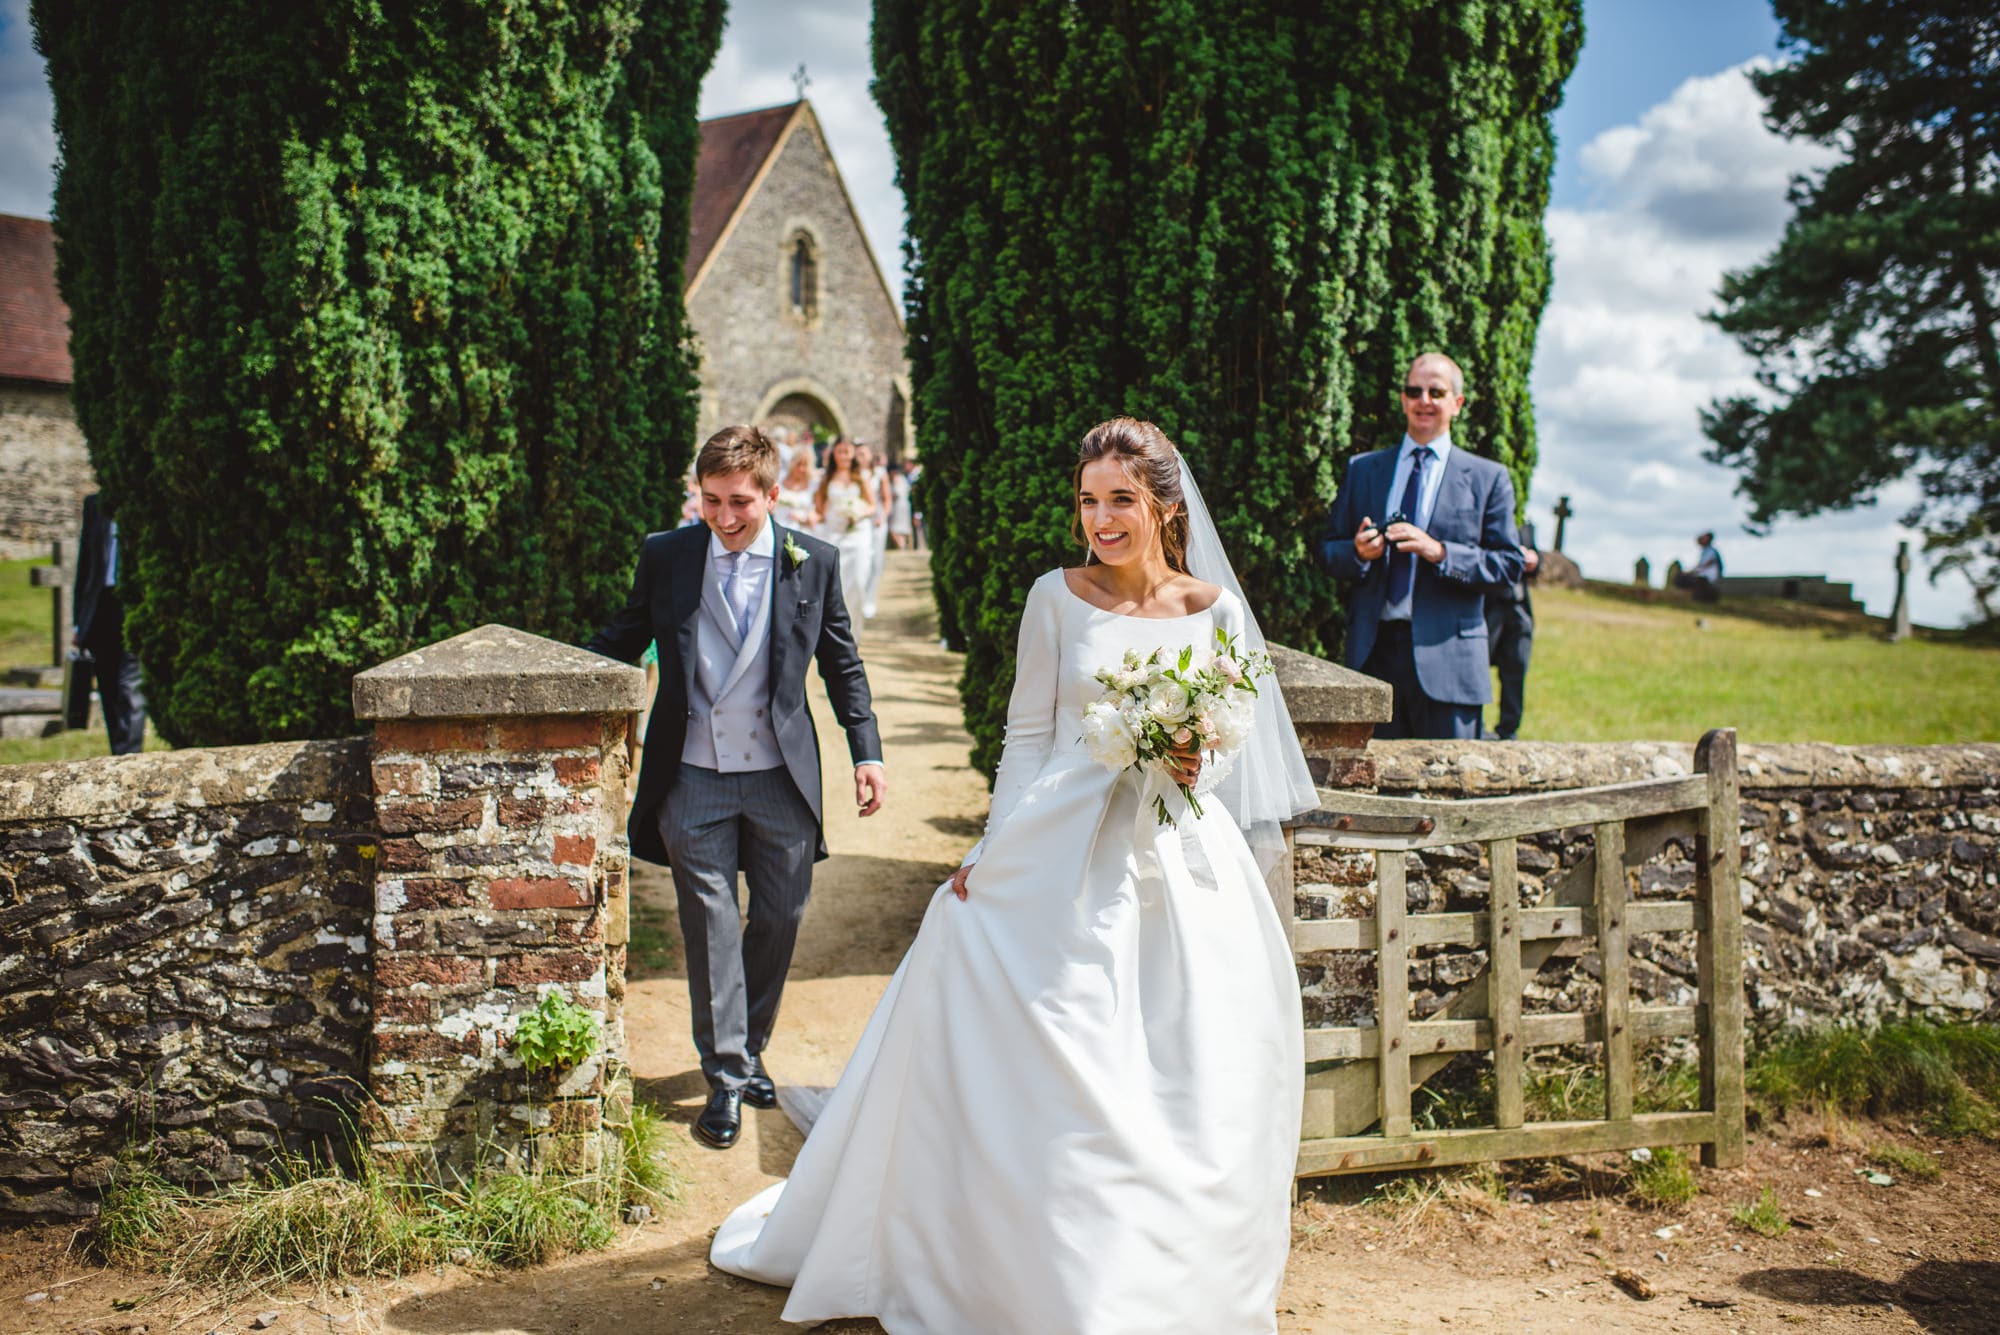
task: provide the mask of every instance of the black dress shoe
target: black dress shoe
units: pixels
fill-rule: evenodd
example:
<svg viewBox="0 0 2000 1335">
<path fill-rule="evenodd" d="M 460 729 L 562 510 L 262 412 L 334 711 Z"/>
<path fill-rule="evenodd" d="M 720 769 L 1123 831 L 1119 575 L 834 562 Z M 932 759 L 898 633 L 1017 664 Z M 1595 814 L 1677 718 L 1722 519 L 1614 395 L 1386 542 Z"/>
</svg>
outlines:
<svg viewBox="0 0 2000 1335">
<path fill-rule="evenodd" d="M 753 1108 L 766 1109 L 776 1107 L 777 1099 L 774 1082 L 764 1067 L 758 1054 L 751 1054 L 748 1058 L 749 1076 L 742 1090 L 742 1101 Z"/>
<path fill-rule="evenodd" d="M 727 1149 L 737 1141 L 741 1125 L 741 1093 L 735 1090 L 719 1089 L 712 1093 L 705 1108 L 693 1125 L 693 1132 L 697 1139 L 714 1148 Z"/>
</svg>

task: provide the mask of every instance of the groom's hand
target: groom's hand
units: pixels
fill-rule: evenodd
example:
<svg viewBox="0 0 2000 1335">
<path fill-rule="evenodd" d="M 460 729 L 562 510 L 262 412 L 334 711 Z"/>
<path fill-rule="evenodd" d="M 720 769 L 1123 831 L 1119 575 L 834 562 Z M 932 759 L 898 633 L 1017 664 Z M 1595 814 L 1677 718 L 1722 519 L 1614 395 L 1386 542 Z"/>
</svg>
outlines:
<svg viewBox="0 0 2000 1335">
<path fill-rule="evenodd" d="M 886 795 L 886 776 L 884 768 L 880 764 L 866 763 L 856 767 L 854 771 L 857 804 L 860 816 L 867 817 L 879 810 Z"/>
</svg>

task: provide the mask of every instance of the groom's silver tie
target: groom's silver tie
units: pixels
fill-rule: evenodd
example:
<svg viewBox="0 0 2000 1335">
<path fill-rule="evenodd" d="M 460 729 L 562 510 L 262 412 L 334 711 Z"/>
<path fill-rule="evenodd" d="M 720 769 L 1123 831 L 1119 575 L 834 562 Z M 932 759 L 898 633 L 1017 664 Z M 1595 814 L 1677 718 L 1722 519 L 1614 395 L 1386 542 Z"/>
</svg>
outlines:
<svg viewBox="0 0 2000 1335">
<path fill-rule="evenodd" d="M 750 620 L 746 572 L 747 552 L 729 552 L 730 565 L 725 584 L 725 596 L 734 617 L 740 640 L 747 640 Z"/>
</svg>

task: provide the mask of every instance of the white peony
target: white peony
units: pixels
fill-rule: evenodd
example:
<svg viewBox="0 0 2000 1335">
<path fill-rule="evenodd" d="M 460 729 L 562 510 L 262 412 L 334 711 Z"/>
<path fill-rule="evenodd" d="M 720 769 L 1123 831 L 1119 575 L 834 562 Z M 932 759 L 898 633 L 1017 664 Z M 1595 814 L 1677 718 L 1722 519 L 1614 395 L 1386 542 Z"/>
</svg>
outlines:
<svg viewBox="0 0 2000 1335">
<path fill-rule="evenodd" d="M 1189 696 L 1185 688 L 1172 681 L 1162 681 L 1153 687 L 1148 695 L 1146 708 L 1152 717 L 1165 724 L 1178 724 L 1186 718 L 1189 705 Z"/>
<path fill-rule="evenodd" d="M 1137 747 L 1133 729 L 1117 708 L 1108 702 L 1100 701 L 1086 707 L 1083 720 L 1083 740 L 1087 750 L 1094 760 L 1110 769 L 1119 770 L 1129 767 L 1137 761 Z"/>
<path fill-rule="evenodd" d="M 1218 751 L 1232 752 L 1240 748 L 1246 740 L 1255 722 L 1255 701 L 1242 693 L 1232 692 L 1231 698 L 1219 703 L 1210 713 L 1209 717 L 1214 729 L 1213 745 Z"/>
</svg>

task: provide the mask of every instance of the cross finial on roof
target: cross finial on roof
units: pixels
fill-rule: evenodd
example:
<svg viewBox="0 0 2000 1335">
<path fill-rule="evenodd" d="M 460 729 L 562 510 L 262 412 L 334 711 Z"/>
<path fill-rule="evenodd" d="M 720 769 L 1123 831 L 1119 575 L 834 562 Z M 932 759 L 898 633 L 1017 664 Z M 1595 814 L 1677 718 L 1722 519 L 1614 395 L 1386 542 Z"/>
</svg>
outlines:
<svg viewBox="0 0 2000 1335">
<path fill-rule="evenodd" d="M 805 63 L 801 62 L 790 77 L 794 83 L 798 100 L 804 100 L 805 89 L 811 84 Z"/>
</svg>

